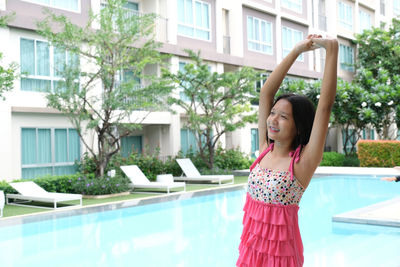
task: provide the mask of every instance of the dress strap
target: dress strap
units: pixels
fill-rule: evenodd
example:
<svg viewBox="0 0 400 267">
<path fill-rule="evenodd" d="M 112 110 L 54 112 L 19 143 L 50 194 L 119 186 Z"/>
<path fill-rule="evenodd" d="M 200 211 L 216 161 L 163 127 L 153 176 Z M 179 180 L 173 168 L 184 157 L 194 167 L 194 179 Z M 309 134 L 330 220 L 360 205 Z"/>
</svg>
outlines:
<svg viewBox="0 0 400 267">
<path fill-rule="evenodd" d="M 293 180 L 293 176 L 294 170 L 293 171 L 294 165 L 294 163 L 297 163 L 300 159 L 300 154 L 302 147 L 302 145 L 299 145 L 295 151 L 290 152 L 290 154 L 289 154 L 292 158 L 290 162 L 289 170 L 291 174 L 291 180 Z"/>
<path fill-rule="evenodd" d="M 253 169 L 262 159 L 269 151 L 273 150 L 274 144 L 275 143 L 271 143 L 266 150 L 263 151 L 257 158 L 250 167 L 250 173 Z"/>
</svg>

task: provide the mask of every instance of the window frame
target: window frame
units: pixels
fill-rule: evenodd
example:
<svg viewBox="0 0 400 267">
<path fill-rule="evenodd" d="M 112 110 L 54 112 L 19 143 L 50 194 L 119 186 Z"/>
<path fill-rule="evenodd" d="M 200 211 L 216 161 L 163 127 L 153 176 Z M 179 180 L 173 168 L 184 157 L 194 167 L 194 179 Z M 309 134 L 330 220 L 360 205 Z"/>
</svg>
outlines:
<svg viewBox="0 0 400 267">
<path fill-rule="evenodd" d="M 294 29 L 287 26 L 282 26 L 281 30 L 282 32 L 282 58 L 286 57 L 286 55 L 288 55 L 296 43 L 304 39 L 304 32 L 299 30 Z M 291 47 L 286 49 L 284 45 L 284 37 L 285 35 L 283 33 L 284 29 L 290 30 L 291 32 L 291 42 L 295 41 L 294 42 Z M 302 53 L 297 57 L 296 61 L 301 62 L 305 62 L 305 60 L 304 53 Z M 295 33 L 297 32 L 301 33 L 301 37 L 300 40 L 295 40 L 294 35 L 295 37 L 294 33 Z M 284 52 L 286 51 L 287 53 Z"/>
<path fill-rule="evenodd" d="M 359 12 L 359 32 L 361 33 L 365 30 L 370 30 L 372 27 L 372 18 L 371 14 L 360 9 Z M 369 24 L 367 27 L 362 26 L 364 21 L 368 16 L 368 20 Z"/>
<path fill-rule="evenodd" d="M 341 26 L 342 27 L 348 30 L 352 31 L 354 26 L 353 9 L 353 7 L 352 6 L 348 4 L 343 2 L 344 1 L 339 1 L 338 4 L 338 21 Z M 341 16 L 341 11 L 345 12 L 344 13 L 343 16 Z M 350 18 L 350 19 L 347 18 L 351 17 Z M 340 8 L 342 7 L 343 9 Z"/>
<path fill-rule="evenodd" d="M 55 57 L 54 55 L 56 47 L 51 45 L 48 41 L 40 39 L 34 38 L 27 38 L 22 36 L 19 38 L 20 42 L 19 43 L 20 47 L 19 51 L 20 61 L 20 69 L 21 73 L 20 80 L 20 91 L 27 92 L 54 92 L 55 88 L 55 82 L 63 81 L 63 78 L 57 74 L 55 67 L 56 67 Z M 21 46 L 22 40 L 33 41 L 34 45 L 33 47 L 34 59 L 34 74 L 24 74 L 22 70 L 23 66 L 21 60 L 22 55 L 21 54 Z M 46 43 L 48 47 L 49 55 L 48 62 L 49 60 L 49 75 L 38 75 L 37 72 L 37 43 L 39 42 Z M 50 85 L 49 91 L 45 90 L 22 90 L 22 79 L 40 80 L 45 81 L 49 81 Z M 71 55 L 74 55 L 67 50 L 64 50 L 64 57 L 66 64 L 70 64 L 72 59 Z M 79 55 L 77 55 L 79 62 L 80 60 Z M 79 79 L 75 80 L 79 83 Z"/>
<path fill-rule="evenodd" d="M 56 130 L 67 130 L 67 135 L 66 139 L 67 143 L 67 161 L 70 157 L 70 131 L 73 130 L 77 131 L 76 129 L 69 127 L 61 128 L 63 127 L 21 127 L 20 129 L 21 137 L 20 135 L 21 147 L 20 146 L 21 154 L 21 166 L 20 164 L 21 171 L 21 175 L 23 170 L 23 169 L 44 168 L 52 168 L 51 175 L 55 175 L 55 167 L 61 167 L 65 166 L 65 167 L 74 165 L 76 160 L 72 161 L 58 162 L 56 160 L 56 142 L 55 137 Z M 35 160 L 37 161 L 39 157 L 39 150 L 38 146 L 39 140 L 39 133 L 38 135 L 39 130 L 50 130 L 50 153 L 51 153 L 50 157 L 51 159 L 49 163 L 35 163 L 23 164 L 23 156 L 22 133 L 24 129 L 35 129 Z M 78 150 L 79 157 L 78 161 L 82 160 L 81 159 L 82 153 L 82 144 L 79 135 L 77 135 L 79 142 L 78 141 L 79 147 L 79 152 Z M 24 179 L 24 177 L 21 178 Z"/>
<path fill-rule="evenodd" d="M 273 49 L 274 49 L 273 43 L 273 39 L 274 35 L 273 32 L 272 22 L 256 17 L 249 15 L 248 14 L 246 18 L 247 32 L 247 48 L 249 51 L 261 53 L 269 55 L 273 55 L 274 53 Z M 261 39 L 261 31 L 262 33 L 261 24 L 264 22 L 266 24 L 266 28 L 269 25 L 271 36 L 270 35 L 271 43 L 263 42 Z M 252 29 L 254 30 L 253 35 L 254 37 L 256 28 L 255 25 L 255 21 L 258 21 L 258 32 L 259 40 L 254 39 L 250 39 L 249 33 L 248 28 L 249 30 L 249 24 L 248 26 L 249 19 L 252 19 Z M 260 49 L 261 50 L 253 49 L 251 48 L 250 43 L 252 43 L 260 45 Z M 264 45 L 270 48 L 271 52 L 264 52 L 261 48 Z"/>
<path fill-rule="evenodd" d="M 400 15 L 400 0 L 393 0 L 393 14 L 396 15 Z"/>
<path fill-rule="evenodd" d="M 188 24 L 184 22 L 180 22 L 179 19 L 179 8 L 177 8 L 178 13 L 177 18 L 177 33 L 178 35 L 194 39 L 199 40 L 210 42 L 212 42 L 212 33 L 211 29 L 212 29 L 211 7 L 211 3 L 205 1 L 197 0 L 191 0 L 192 4 L 192 13 L 191 11 L 192 19 L 192 24 Z M 197 18 L 196 15 L 196 3 L 200 3 L 202 7 L 204 4 L 208 6 L 208 21 L 209 29 L 200 27 L 196 25 Z M 205 31 L 209 33 L 209 39 L 205 39 L 197 37 L 196 36 L 196 30 Z M 193 30 L 193 35 L 189 35 L 181 32 L 180 33 L 179 26 L 181 26 L 194 29 Z M 186 9 L 186 0 L 183 0 L 184 8 L 183 7 L 184 12 Z M 189 15 L 185 12 L 184 16 L 186 22 L 186 16 L 188 16 Z"/>
<path fill-rule="evenodd" d="M 303 10 L 303 1 L 301 0 L 282 0 L 281 3 L 281 7 L 294 11 L 294 12 L 302 14 Z M 299 6 L 299 10 L 298 8 L 294 8 L 294 6 Z"/>
<path fill-rule="evenodd" d="M 339 44 L 339 61 L 340 69 L 346 71 L 350 72 L 354 72 L 354 65 L 355 61 L 354 48 L 351 46 L 343 44 Z M 348 62 L 346 61 L 348 54 L 347 55 L 349 49 L 351 49 L 351 56 L 352 62 Z M 343 49 L 345 49 L 346 52 L 343 56 Z M 341 60 L 344 59 L 344 61 Z"/>
<path fill-rule="evenodd" d="M 255 152 L 258 151 L 259 151 L 259 135 L 258 128 L 252 128 L 250 129 L 251 143 L 251 152 L 250 154 L 252 158 L 256 158 Z M 252 149 L 254 148 L 255 150 Z"/>
</svg>

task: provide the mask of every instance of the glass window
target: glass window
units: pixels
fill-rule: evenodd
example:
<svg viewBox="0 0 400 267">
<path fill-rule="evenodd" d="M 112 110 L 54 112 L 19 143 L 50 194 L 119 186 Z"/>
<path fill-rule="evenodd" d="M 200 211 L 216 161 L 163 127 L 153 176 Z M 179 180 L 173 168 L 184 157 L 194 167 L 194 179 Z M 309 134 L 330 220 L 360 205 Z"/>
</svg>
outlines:
<svg viewBox="0 0 400 267">
<path fill-rule="evenodd" d="M 393 13 L 396 15 L 400 15 L 400 0 L 393 0 Z"/>
<path fill-rule="evenodd" d="M 368 30 L 372 28 L 371 17 L 371 15 L 370 14 L 360 10 L 359 13 L 359 19 L 360 21 L 359 26 L 359 30 L 361 34 L 364 30 Z"/>
<path fill-rule="evenodd" d="M 196 153 L 200 150 L 199 149 L 194 132 L 188 129 L 181 129 L 181 150 L 185 156 L 188 153 Z"/>
<path fill-rule="evenodd" d="M 351 129 L 346 132 L 345 130 L 342 130 L 342 134 L 343 150 L 347 152 L 348 153 L 355 153 L 356 146 L 354 145 L 356 144 L 358 140 L 356 132 L 354 129 Z M 346 141 L 347 138 L 347 143 L 345 143 Z"/>
<path fill-rule="evenodd" d="M 74 11 L 79 11 L 80 0 L 24 0 L 26 1 L 48 6 L 56 8 L 69 10 Z"/>
<path fill-rule="evenodd" d="M 375 133 L 373 129 L 363 129 L 362 135 L 363 137 L 363 139 L 374 140 L 375 140 Z"/>
<path fill-rule="evenodd" d="M 75 65 L 79 66 L 79 56 L 71 53 L 63 49 L 50 46 L 47 42 L 22 38 L 20 40 L 20 58 L 21 80 L 21 91 L 30 91 L 45 92 L 54 91 L 58 83 L 61 79 L 62 74 L 66 65 Z"/>
<path fill-rule="evenodd" d="M 252 130 L 251 128 L 251 157 L 256 158 L 255 152 L 259 150 L 259 137 L 258 130 L 257 128 L 253 128 Z"/>
<path fill-rule="evenodd" d="M 339 46 L 339 60 L 341 69 L 347 71 L 354 71 L 354 49 L 350 46 L 348 46 L 341 44 Z"/>
<path fill-rule="evenodd" d="M 127 136 L 121 138 L 121 153 L 123 157 L 128 157 L 134 152 L 140 154 L 142 153 L 142 136 Z"/>
<path fill-rule="evenodd" d="M 69 128 L 65 129 L 43 128 L 22 128 L 21 133 L 21 149 L 22 179 L 28 179 L 35 178 L 39 176 L 48 175 L 56 175 L 71 174 L 76 172 L 77 168 L 74 163 L 80 160 L 80 141 L 79 136 L 76 130 Z"/>
<path fill-rule="evenodd" d="M 272 23 L 267 21 L 250 16 L 247 16 L 247 29 L 248 49 L 250 50 L 272 55 L 273 54 L 272 43 Z"/>
<path fill-rule="evenodd" d="M 210 4 L 206 2 L 195 0 L 178 0 L 178 34 L 189 37 L 205 40 L 211 40 Z"/>
<path fill-rule="evenodd" d="M 289 53 L 296 44 L 302 40 L 303 40 L 303 32 L 293 29 L 286 27 L 282 27 L 282 41 L 283 53 L 283 57 L 284 57 L 289 54 Z M 304 60 L 303 52 L 297 59 L 297 61 L 304 61 Z"/>
<path fill-rule="evenodd" d="M 293 10 L 294 11 L 300 13 L 302 13 L 302 0 L 282 0 L 281 3 L 282 7 Z"/>
<path fill-rule="evenodd" d="M 185 88 L 180 87 L 179 90 L 180 99 L 186 102 L 190 102 L 191 101 L 190 97 L 185 94 L 184 89 Z M 179 71 L 181 72 L 185 72 L 185 67 L 186 63 L 184 62 L 179 62 Z"/>
<path fill-rule="evenodd" d="M 351 30 L 353 29 L 353 11 L 352 6 L 349 5 L 342 2 L 339 2 L 338 5 L 339 5 L 339 9 L 338 20 L 341 26 L 346 29 Z"/>
</svg>

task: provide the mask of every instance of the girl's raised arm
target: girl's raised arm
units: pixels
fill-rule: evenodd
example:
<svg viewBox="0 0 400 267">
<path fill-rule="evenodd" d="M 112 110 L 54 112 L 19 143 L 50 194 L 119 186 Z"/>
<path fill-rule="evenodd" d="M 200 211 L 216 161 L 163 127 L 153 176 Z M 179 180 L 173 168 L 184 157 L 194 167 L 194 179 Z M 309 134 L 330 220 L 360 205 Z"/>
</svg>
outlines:
<svg viewBox="0 0 400 267">
<path fill-rule="evenodd" d="M 272 108 L 273 102 L 275 95 L 288 71 L 293 64 L 297 58 L 301 53 L 317 48 L 314 44 L 313 46 L 312 38 L 320 37 L 317 35 L 308 35 L 306 39 L 298 43 L 286 57 L 282 61 L 275 69 L 271 74 L 261 89 L 260 93 L 259 104 L 258 124 L 259 142 L 259 148 L 261 152 L 266 149 L 267 142 L 266 138 L 267 134 L 267 128 L 266 121 L 269 115 Z"/>
<path fill-rule="evenodd" d="M 296 171 L 298 178 L 303 178 L 302 184 L 307 186 L 322 158 L 328 127 L 332 107 L 335 99 L 337 82 L 337 68 L 338 46 L 337 40 L 333 39 L 312 38 L 312 42 L 316 45 L 326 49 L 326 57 L 325 66 L 319 100 L 309 141 L 303 150 L 301 158 Z"/>
</svg>

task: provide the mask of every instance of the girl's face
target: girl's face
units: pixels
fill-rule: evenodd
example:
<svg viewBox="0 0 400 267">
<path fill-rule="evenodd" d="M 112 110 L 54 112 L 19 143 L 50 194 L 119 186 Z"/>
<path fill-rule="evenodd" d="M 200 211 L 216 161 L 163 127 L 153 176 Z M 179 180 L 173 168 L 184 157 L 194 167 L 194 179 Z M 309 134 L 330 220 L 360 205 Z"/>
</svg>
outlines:
<svg viewBox="0 0 400 267">
<path fill-rule="evenodd" d="M 270 114 L 267 119 L 267 125 L 268 137 L 273 140 L 282 143 L 292 143 L 296 135 L 296 131 L 295 123 L 293 118 L 292 109 L 292 105 L 288 100 L 284 99 L 280 99 L 273 107 Z"/>
</svg>

